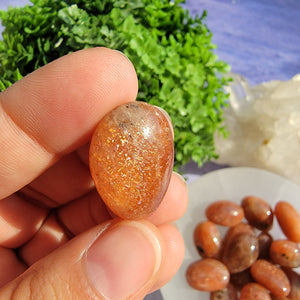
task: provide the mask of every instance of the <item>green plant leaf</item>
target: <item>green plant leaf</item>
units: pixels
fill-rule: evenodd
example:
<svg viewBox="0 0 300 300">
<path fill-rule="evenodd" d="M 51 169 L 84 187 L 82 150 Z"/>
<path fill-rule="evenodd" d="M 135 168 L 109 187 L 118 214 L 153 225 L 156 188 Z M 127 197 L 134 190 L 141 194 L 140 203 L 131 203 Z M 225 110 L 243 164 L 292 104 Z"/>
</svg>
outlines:
<svg viewBox="0 0 300 300">
<path fill-rule="evenodd" d="M 223 109 L 228 103 L 228 94 L 223 90 L 230 80 L 225 75 L 229 70 L 228 64 L 219 60 L 213 50 L 217 47 L 211 42 L 212 34 L 205 22 L 207 14 L 204 10 L 202 15 L 193 17 L 181 5 L 185 1 L 178 0 L 31 0 L 32 5 L 10 8 L 6 11 L 0 11 L 0 18 L 4 28 L 0 45 L 0 90 L 3 90 L 27 74 L 59 57 L 80 49 L 99 46 L 122 50 L 134 64 L 139 80 L 138 100 L 160 106 L 169 113 L 174 127 L 175 137 L 175 168 L 192 159 L 200 165 L 216 156 L 214 149 L 214 136 L 216 132 L 226 136 L 227 132 L 223 125 Z"/>
</svg>

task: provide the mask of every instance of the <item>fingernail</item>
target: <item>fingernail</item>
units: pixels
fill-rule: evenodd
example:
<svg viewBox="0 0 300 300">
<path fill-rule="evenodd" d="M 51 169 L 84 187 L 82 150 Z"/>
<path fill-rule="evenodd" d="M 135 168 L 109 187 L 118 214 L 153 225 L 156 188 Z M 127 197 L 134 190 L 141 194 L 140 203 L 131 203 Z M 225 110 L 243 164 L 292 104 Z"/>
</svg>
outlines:
<svg viewBox="0 0 300 300">
<path fill-rule="evenodd" d="M 88 276 L 95 289 L 106 299 L 115 300 L 120 299 L 124 299 L 136 293 L 146 285 L 156 273 L 160 267 L 161 257 L 161 251 L 159 242 L 155 234 L 144 223 L 133 221 L 123 221 L 111 229 L 108 230 L 95 241 L 88 250 L 86 258 L 86 267 Z"/>
<path fill-rule="evenodd" d="M 178 179 L 185 185 L 187 185 L 185 178 L 180 174 L 177 172 L 173 171 L 173 173 L 176 177 L 177 176 Z"/>
<path fill-rule="evenodd" d="M 114 51 L 118 53 L 119 54 L 120 54 L 126 58 L 127 60 L 131 62 L 127 55 L 123 52 L 119 50 L 115 49 L 111 49 Z"/>
</svg>

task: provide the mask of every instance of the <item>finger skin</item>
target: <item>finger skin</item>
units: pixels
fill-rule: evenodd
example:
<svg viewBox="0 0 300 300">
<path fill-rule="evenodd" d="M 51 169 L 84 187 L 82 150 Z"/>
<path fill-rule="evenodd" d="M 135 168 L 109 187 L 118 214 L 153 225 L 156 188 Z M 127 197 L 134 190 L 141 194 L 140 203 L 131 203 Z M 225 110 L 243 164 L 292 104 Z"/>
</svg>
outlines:
<svg viewBox="0 0 300 300">
<path fill-rule="evenodd" d="M 58 209 L 58 215 L 62 223 L 74 234 L 78 234 L 90 228 L 90 227 L 100 223 L 106 220 L 110 217 L 104 205 L 96 191 L 94 191 L 81 198 L 66 205 Z M 147 220 L 156 225 L 172 222 L 182 217 L 186 211 L 188 200 L 187 187 L 181 176 L 176 173 L 172 173 L 170 184 L 162 202 L 158 208 Z M 80 218 L 83 222 L 77 222 Z"/>
<path fill-rule="evenodd" d="M 51 214 L 47 219 L 39 230 L 30 241 L 23 246 L 18 250 L 18 255 L 27 266 L 31 265 L 40 259 L 44 257 L 66 243 L 70 238 L 67 233 L 62 226 L 57 220 L 55 214 Z"/>
<path fill-rule="evenodd" d="M 26 196 L 23 201 L 31 196 L 39 202 L 39 197 L 44 198 L 49 208 L 62 204 L 71 205 L 76 198 L 77 208 L 70 209 L 59 221 L 49 217 L 40 228 L 46 216 L 45 206 L 37 213 L 38 226 L 24 226 L 23 230 L 28 231 L 27 237 L 17 237 L 9 247 L 18 247 L 27 241 L 23 248 L 24 259 L 28 254 L 28 264 L 35 262 L 26 272 L 0 290 L 0 299 L 25 299 L 42 297 L 44 299 L 102 299 L 95 291 L 85 277 L 82 260 L 91 243 L 107 228 L 107 220 L 111 217 L 101 203 L 97 194 L 87 206 L 82 202 L 79 206 L 77 200 L 93 193 L 93 185 L 90 179 L 85 155 L 91 135 L 98 122 L 108 111 L 125 102 L 134 101 L 137 93 L 137 78 L 134 68 L 127 58 L 118 52 L 103 48 L 83 50 L 61 58 L 27 76 L 0 94 L 0 145 L 1 149 L 0 164 L 0 199 L 9 199 L 10 195 L 27 185 L 27 191 L 36 192 L 28 196 L 25 187 L 17 197 Z M 175 220 L 183 215 L 187 204 L 186 186 L 175 176 L 162 204 L 148 220 L 159 226 L 158 230 L 151 222 L 143 221 L 156 236 L 163 251 L 160 272 L 138 292 L 133 299 L 141 299 L 147 293 L 167 282 L 173 276 L 182 260 L 184 244 L 179 233 L 173 226 L 163 223 Z M 15 259 L 11 260 L 13 277 L 3 279 L 7 281 L 20 274 L 26 266 Z M 64 231 L 68 225 L 62 223 L 64 219 L 74 226 L 74 234 L 83 233 L 68 242 Z M 50 231 L 55 237 L 63 235 L 63 239 L 46 246 Z M 18 221 L 25 225 L 31 214 L 21 215 Z M 71 220 L 70 215 L 77 209 L 79 218 Z M 42 242 L 43 247 L 42 252 L 33 254 Z M 86 209 L 84 219 L 82 213 L 81 209 Z M 79 177 L 70 178 L 75 172 Z M 39 234 L 31 238 L 37 229 Z M 119 221 L 110 219 L 113 224 Z M 44 256 L 56 248 L 50 255 Z"/>
<path fill-rule="evenodd" d="M 86 230 L 95 225 L 107 220 L 111 217 L 96 191 L 94 191 L 81 198 L 58 209 L 58 216 L 63 224 L 67 227 L 69 231 L 76 235 Z M 147 220 L 156 225 L 172 222 L 182 217 L 186 211 L 188 200 L 187 187 L 181 176 L 176 173 L 173 173 L 168 190 L 161 204 L 158 208 Z M 81 222 L 76 221 L 81 218 Z"/>
<path fill-rule="evenodd" d="M 0 246 L 11 248 L 15 248 L 19 247 L 26 242 L 32 238 L 42 225 L 47 215 L 47 211 L 28 202 L 20 197 L 16 193 L 4 199 L 0 200 Z"/>
<path fill-rule="evenodd" d="M 176 227 L 171 224 L 163 224 L 158 226 L 159 229 L 164 239 L 166 246 L 166 255 L 163 261 L 161 266 L 161 270 L 156 282 L 152 288 L 152 292 L 159 289 L 171 280 L 178 270 L 183 262 L 185 250 L 184 246 L 184 242 L 182 237 L 179 231 Z"/>
<path fill-rule="evenodd" d="M 81 235 L 78 236 L 46 257 L 40 260 L 19 277 L 4 287 L 0 292 L 0 299 L 39 299 L 50 300 L 61 299 L 67 300 L 70 299 L 105 299 L 95 289 L 87 275 L 85 262 L 87 255 L 87 251 L 95 241 L 111 231 L 118 226 L 132 226 L 142 228 L 145 233 L 153 243 L 153 246 L 160 252 L 158 259 L 159 266 L 162 265 L 165 258 L 165 252 L 166 242 L 161 232 L 153 225 L 146 221 L 126 221 L 114 220 L 97 226 Z M 159 278 L 161 270 L 153 274 L 145 284 L 128 299 L 142 299 L 146 294 L 150 292 L 153 285 Z M 141 269 L 138 275 L 143 276 Z M 128 278 L 128 280 L 133 280 L 133 278 Z"/>
<path fill-rule="evenodd" d="M 159 206 L 153 214 L 146 219 L 156 225 L 173 222 L 181 218 L 184 214 L 187 208 L 188 202 L 188 197 L 187 186 L 182 176 L 175 172 L 173 172 L 169 186 L 163 200 Z"/>
<path fill-rule="evenodd" d="M 91 177 L 89 169 L 80 159 L 76 152 L 66 155 L 55 164 L 29 184 L 22 189 L 22 192 L 34 199 L 39 201 L 50 207 L 50 208 L 62 205 L 67 203 L 86 194 L 94 188 L 94 184 Z"/>
<path fill-rule="evenodd" d="M 0 167 L 0 199 L 5 197 L 19 189 L 30 182 L 48 168 L 64 154 L 69 153 L 88 142 L 94 129 L 101 118 L 108 112 L 118 105 L 135 100 L 138 87 L 137 77 L 133 66 L 127 58 L 119 52 L 103 48 L 93 48 L 79 51 L 63 57 L 41 68 L 17 82 L 0 94 L 0 144 L 1 148 Z"/>
<path fill-rule="evenodd" d="M 58 224 L 55 231 L 42 228 L 48 224 L 44 224 L 38 233 L 21 248 L 19 253 L 24 261 L 29 265 L 41 257 L 42 249 L 50 249 L 48 250 L 53 249 L 54 240 L 56 244 L 56 248 L 59 247 L 62 241 L 51 236 L 51 232 L 62 237 L 67 233 L 71 233 L 72 236 L 77 235 L 99 224 L 111 219 L 111 215 L 95 189 L 89 193 L 59 208 L 58 208 L 56 215 L 62 228 Z M 188 201 L 187 189 L 186 185 L 181 176 L 176 173 L 174 173 L 171 178 L 170 186 L 161 204 L 155 213 L 147 219 L 155 225 L 159 225 L 174 221 L 182 216 L 186 209 Z"/>
<path fill-rule="evenodd" d="M 13 250 L 2 247 L 0 247 L 0 271 L 1 269 L 0 276 L 0 288 L 10 281 L 12 280 L 21 274 L 26 270 L 26 266 L 21 262 L 19 260 Z"/>
<path fill-rule="evenodd" d="M 77 235 L 95 226 L 112 218 L 104 203 L 101 199 L 99 195 L 95 189 L 93 191 L 82 197 L 58 209 L 57 214 L 60 221 L 72 234 Z M 77 221 L 80 220 L 80 222 Z"/>
</svg>

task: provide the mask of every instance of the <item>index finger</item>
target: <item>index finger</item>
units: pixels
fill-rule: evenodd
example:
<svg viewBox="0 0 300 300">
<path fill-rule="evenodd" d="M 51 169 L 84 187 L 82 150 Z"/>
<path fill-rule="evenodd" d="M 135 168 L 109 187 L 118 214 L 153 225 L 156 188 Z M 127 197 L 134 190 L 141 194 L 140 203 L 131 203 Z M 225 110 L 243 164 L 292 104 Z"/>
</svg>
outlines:
<svg viewBox="0 0 300 300">
<path fill-rule="evenodd" d="M 5 197 L 16 191 L 33 180 L 55 162 L 60 156 L 73 151 L 88 141 L 97 123 L 108 111 L 123 103 L 135 100 L 138 88 L 137 77 L 133 66 L 127 58 L 119 52 L 103 48 L 93 48 L 79 51 L 61 58 L 43 67 L 27 76 L 4 91 L 0 95 L 0 147 L 1 151 L 0 160 L 0 199 Z"/>
</svg>

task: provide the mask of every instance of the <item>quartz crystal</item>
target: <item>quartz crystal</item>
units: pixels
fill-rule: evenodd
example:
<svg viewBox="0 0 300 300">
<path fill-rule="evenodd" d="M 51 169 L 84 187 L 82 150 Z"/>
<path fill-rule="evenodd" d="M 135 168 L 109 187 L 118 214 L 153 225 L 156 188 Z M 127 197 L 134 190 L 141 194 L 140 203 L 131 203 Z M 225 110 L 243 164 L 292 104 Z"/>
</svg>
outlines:
<svg viewBox="0 0 300 300">
<path fill-rule="evenodd" d="M 287 81 L 271 81 L 252 87 L 249 86 L 246 79 L 236 74 L 233 74 L 233 83 L 228 89 L 230 96 L 230 103 L 229 107 L 224 109 L 224 124 L 229 132 L 229 136 L 225 139 L 219 136 L 215 136 L 215 147 L 219 158 L 216 162 L 233 166 L 246 166 L 263 168 L 281 175 L 299 184 L 300 184 L 300 78 L 300 74 Z"/>
<path fill-rule="evenodd" d="M 159 108 L 143 102 L 131 102 L 120 106 L 114 109 L 103 118 L 98 125 L 92 138 L 90 148 L 90 170 L 97 189 L 101 197 L 111 211 L 116 215 L 125 219 L 140 219 L 146 217 L 154 211 L 160 203 L 165 193 L 169 183 L 173 167 L 173 161 L 174 157 L 172 128 L 165 112 Z"/>
</svg>

